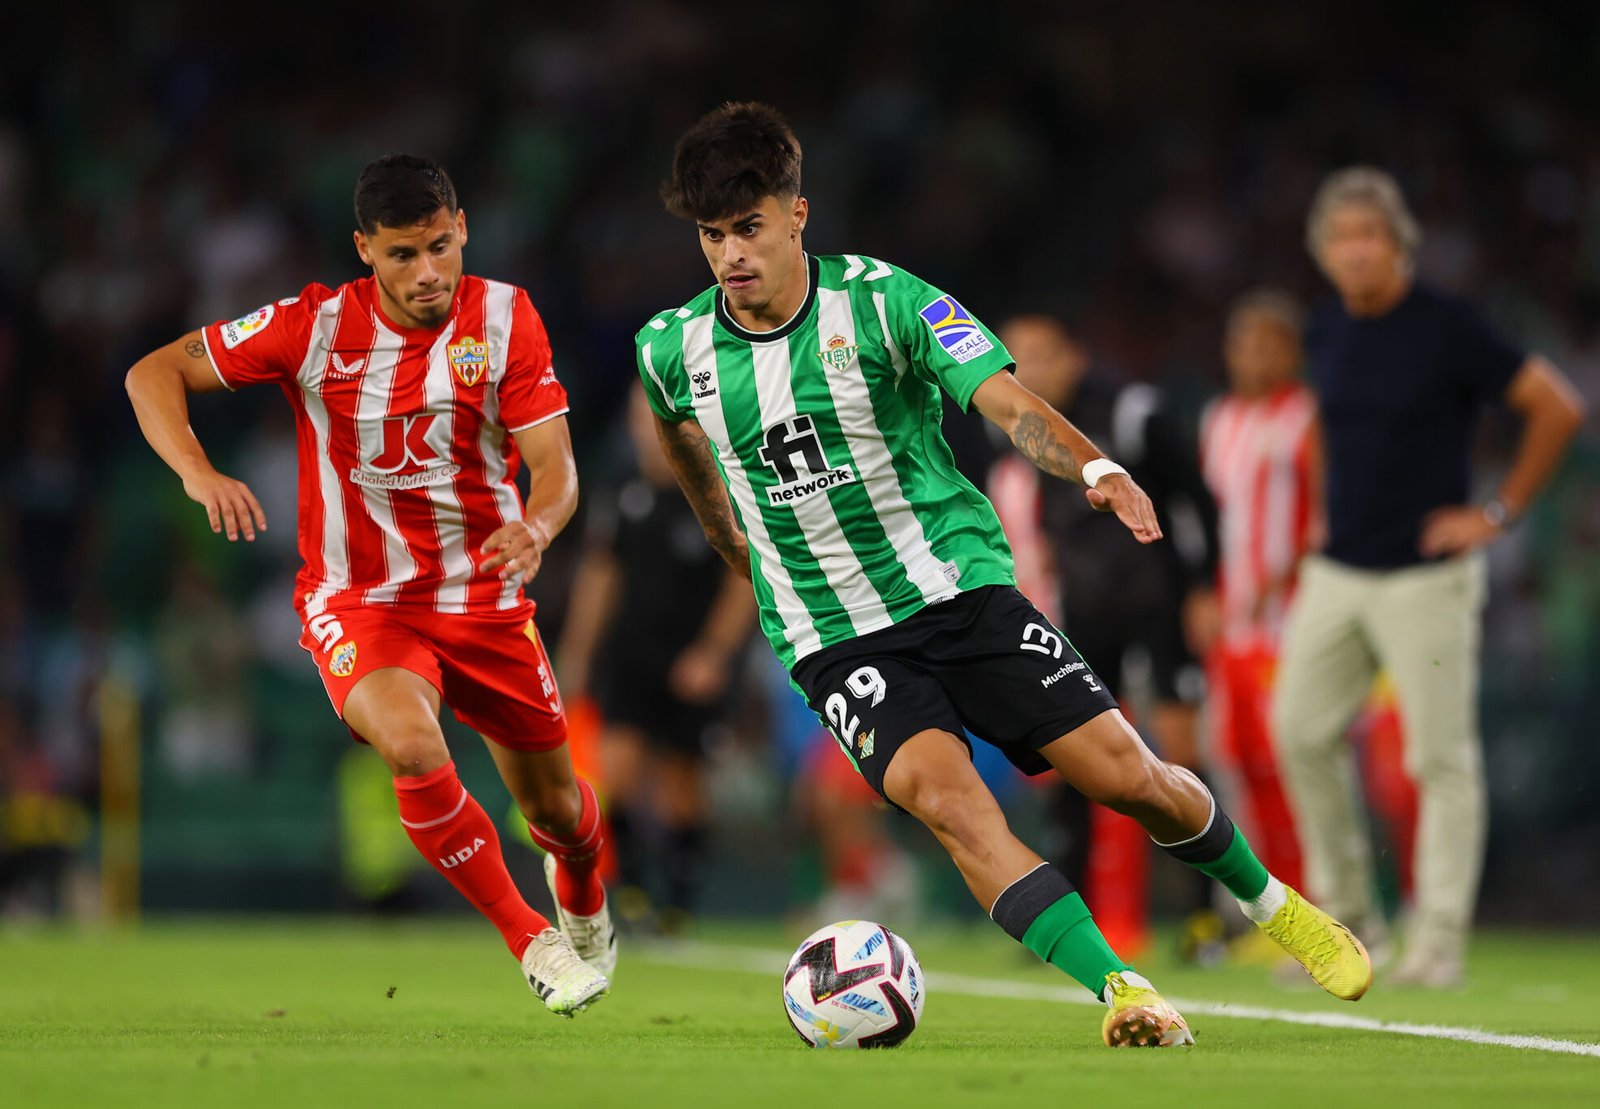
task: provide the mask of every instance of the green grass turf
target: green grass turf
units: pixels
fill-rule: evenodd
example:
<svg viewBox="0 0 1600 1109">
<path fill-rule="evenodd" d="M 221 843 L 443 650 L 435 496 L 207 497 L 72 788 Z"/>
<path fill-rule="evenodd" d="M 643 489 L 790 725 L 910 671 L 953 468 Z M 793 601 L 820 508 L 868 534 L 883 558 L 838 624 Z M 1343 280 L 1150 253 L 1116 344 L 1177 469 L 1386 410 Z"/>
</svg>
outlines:
<svg viewBox="0 0 1600 1109">
<path fill-rule="evenodd" d="M 492 931 L 471 919 L 374 923 L 252 920 L 157 923 L 126 931 L 0 930 L 0 1106 L 89 1105 L 677 1106 L 884 1105 L 898 1109 L 987 1104 L 1204 1106 L 1433 1105 L 1600 1105 L 1600 1059 L 1212 1015 L 1193 1019 L 1198 1047 L 1164 1051 L 1111 1051 L 1098 1043 L 1099 1011 L 1088 1006 L 961 996 L 939 989 L 939 973 L 1053 985 L 1070 984 L 992 929 L 905 929 L 931 981 L 922 1028 L 895 1052 L 821 1052 L 804 1049 L 782 1016 L 777 974 L 672 966 L 643 945 L 626 948 L 614 993 L 570 1023 L 539 1008 Z M 1598 1042 L 1600 1033 L 1600 948 L 1591 937 L 1490 934 L 1475 946 L 1468 988 L 1443 995 L 1374 991 L 1356 1006 L 1275 984 L 1261 968 L 1192 969 L 1155 950 L 1139 964 L 1171 996 Z M 799 937 L 779 926 L 705 928 L 698 938 L 704 944 L 787 951 Z"/>
</svg>

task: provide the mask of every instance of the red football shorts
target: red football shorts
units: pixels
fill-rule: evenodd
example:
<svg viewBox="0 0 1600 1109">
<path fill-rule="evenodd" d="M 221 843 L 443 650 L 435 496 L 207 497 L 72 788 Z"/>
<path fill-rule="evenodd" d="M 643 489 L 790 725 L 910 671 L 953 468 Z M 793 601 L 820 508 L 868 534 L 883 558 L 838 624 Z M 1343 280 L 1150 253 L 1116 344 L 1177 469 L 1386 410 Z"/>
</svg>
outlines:
<svg viewBox="0 0 1600 1109">
<path fill-rule="evenodd" d="M 497 744 L 515 750 L 542 751 L 556 749 L 566 741 L 566 721 L 552 669 L 533 621 L 527 616 L 438 614 L 377 605 L 333 610 L 313 618 L 299 641 L 315 660 L 334 709 L 343 718 L 344 703 L 351 690 L 368 672 L 393 666 L 418 674 L 430 682 L 461 722 Z"/>
</svg>

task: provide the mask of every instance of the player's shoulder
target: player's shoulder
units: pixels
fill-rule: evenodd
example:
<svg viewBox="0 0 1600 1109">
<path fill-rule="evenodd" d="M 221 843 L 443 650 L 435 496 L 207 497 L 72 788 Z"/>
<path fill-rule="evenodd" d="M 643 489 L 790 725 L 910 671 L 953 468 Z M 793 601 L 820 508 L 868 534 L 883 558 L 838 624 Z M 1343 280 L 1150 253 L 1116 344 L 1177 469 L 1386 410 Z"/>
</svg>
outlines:
<svg viewBox="0 0 1600 1109">
<path fill-rule="evenodd" d="M 637 332 L 635 338 L 636 346 L 641 349 L 649 348 L 653 350 L 677 349 L 681 344 L 681 332 L 686 323 L 695 319 L 713 315 L 715 311 L 715 298 L 718 286 L 712 285 L 682 306 L 661 311 L 652 316 Z M 663 338 L 671 341 L 662 344 Z"/>
<path fill-rule="evenodd" d="M 819 286 L 834 290 L 865 290 L 884 291 L 901 288 L 908 284 L 922 286 L 926 284 L 901 266 L 868 254 L 843 253 L 816 256 Z"/>
<path fill-rule="evenodd" d="M 271 301 L 236 319 L 221 321 L 215 324 L 224 349 L 231 350 L 258 334 L 271 334 L 283 337 L 292 337 L 314 327 L 318 316 L 337 312 L 344 286 L 333 289 L 319 283 L 312 283 L 303 287 L 299 293 Z"/>
<path fill-rule="evenodd" d="M 532 300 L 526 289 L 513 283 L 471 274 L 463 274 L 458 293 L 462 297 L 524 302 L 531 306 Z"/>
<path fill-rule="evenodd" d="M 333 288 L 314 282 L 303 287 L 298 293 L 280 298 L 257 310 L 257 315 L 265 314 L 268 318 L 280 314 L 288 315 L 317 316 L 328 310 L 337 310 L 352 282 Z"/>
</svg>

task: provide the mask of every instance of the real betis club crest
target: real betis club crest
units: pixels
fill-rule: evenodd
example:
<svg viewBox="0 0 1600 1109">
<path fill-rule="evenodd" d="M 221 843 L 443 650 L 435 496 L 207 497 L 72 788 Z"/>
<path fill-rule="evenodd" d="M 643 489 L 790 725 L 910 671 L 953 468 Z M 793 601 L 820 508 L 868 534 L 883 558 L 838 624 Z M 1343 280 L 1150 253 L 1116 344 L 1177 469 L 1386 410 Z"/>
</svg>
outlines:
<svg viewBox="0 0 1600 1109">
<path fill-rule="evenodd" d="M 844 370 L 856 355 L 859 348 L 857 344 L 847 344 L 843 336 L 835 335 L 828 341 L 826 348 L 818 352 L 820 358 L 827 367 L 837 370 Z"/>
</svg>

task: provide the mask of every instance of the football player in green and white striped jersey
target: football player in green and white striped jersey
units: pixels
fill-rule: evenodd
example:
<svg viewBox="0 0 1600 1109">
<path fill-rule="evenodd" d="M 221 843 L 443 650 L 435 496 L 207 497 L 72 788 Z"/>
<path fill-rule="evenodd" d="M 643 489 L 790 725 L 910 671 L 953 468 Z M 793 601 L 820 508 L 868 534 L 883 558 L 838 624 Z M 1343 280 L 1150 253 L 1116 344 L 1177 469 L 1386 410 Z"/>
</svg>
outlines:
<svg viewBox="0 0 1600 1109">
<path fill-rule="evenodd" d="M 1136 818 L 1160 847 L 1226 884 L 1247 914 L 1298 958 L 1325 989 L 1353 1001 L 1371 984 L 1371 965 L 1355 936 L 1270 875 L 1198 778 L 1153 756 L 1123 718 L 1110 694 L 1064 636 L 1015 589 L 1009 548 L 990 503 L 958 471 L 940 432 L 941 390 L 996 424 L 1042 471 L 1083 485 L 1094 508 L 1114 512 L 1141 544 L 1162 538 L 1153 507 L 1139 487 L 1062 416 L 1013 380 L 1007 350 L 956 298 L 885 261 L 859 254 L 811 256 L 801 246 L 809 205 L 800 192 L 801 146 L 779 113 L 764 104 L 727 104 L 704 117 L 680 139 L 662 196 L 670 213 L 693 221 L 716 284 L 677 309 L 657 314 L 637 334 L 638 367 L 669 459 L 714 548 L 754 585 L 764 631 L 807 699 L 865 779 L 889 802 L 925 823 L 950 853 L 974 895 L 1004 930 L 1107 1001 L 1103 1035 L 1108 1044 L 1152 1046 L 1193 1043 L 1183 1018 L 1110 949 L 1067 879 L 1016 838 L 970 760 L 967 733 L 993 744 L 1029 774 L 1053 770 L 1091 799 Z"/>
</svg>

